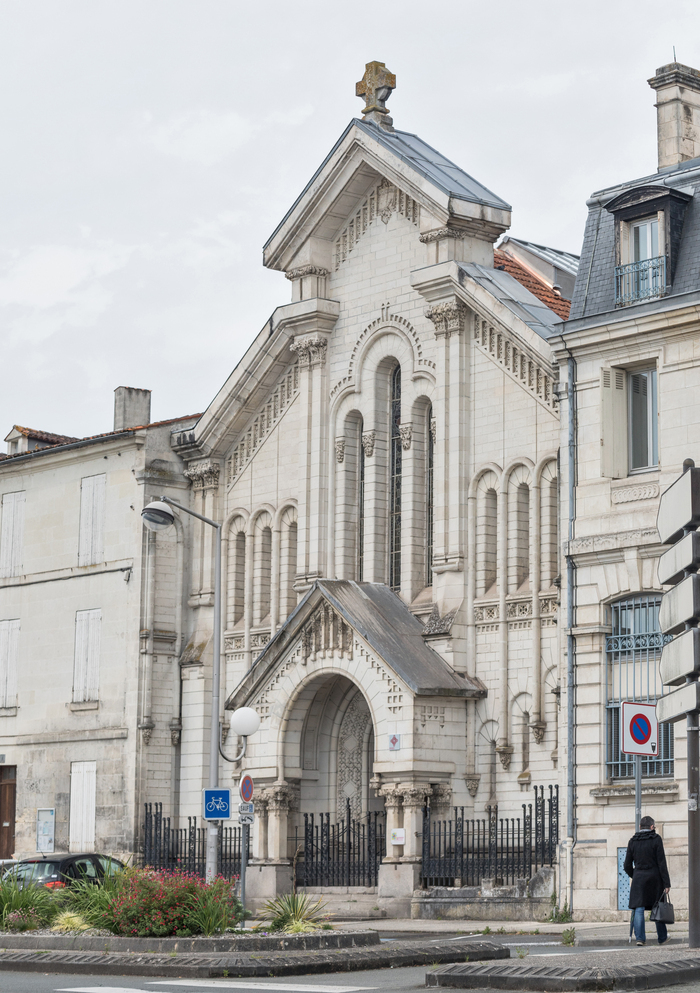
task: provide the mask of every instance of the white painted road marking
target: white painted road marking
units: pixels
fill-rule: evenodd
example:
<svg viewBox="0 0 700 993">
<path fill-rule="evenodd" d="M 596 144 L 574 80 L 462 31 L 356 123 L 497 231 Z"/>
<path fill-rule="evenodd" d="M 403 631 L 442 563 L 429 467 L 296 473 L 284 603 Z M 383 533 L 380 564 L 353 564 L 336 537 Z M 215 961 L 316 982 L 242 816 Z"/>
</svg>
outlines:
<svg viewBox="0 0 700 993">
<path fill-rule="evenodd" d="M 150 982 L 146 985 L 175 986 L 238 989 L 248 989 L 276 991 L 283 993 L 356 993 L 360 991 L 375 990 L 377 987 L 366 987 L 327 985 L 300 985 L 288 982 L 280 983 L 258 982 L 254 980 L 249 981 L 239 980 L 235 981 L 229 980 L 182 980 Z"/>
</svg>

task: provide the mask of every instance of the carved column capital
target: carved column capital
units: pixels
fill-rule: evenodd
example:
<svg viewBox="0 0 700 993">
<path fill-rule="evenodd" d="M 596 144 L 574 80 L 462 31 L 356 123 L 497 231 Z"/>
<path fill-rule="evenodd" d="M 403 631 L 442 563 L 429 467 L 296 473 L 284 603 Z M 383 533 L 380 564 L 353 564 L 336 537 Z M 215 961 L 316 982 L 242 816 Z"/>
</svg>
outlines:
<svg viewBox="0 0 700 993">
<path fill-rule="evenodd" d="M 502 766 L 504 770 L 508 770 L 511 762 L 512 755 L 514 751 L 514 747 L 510 745 L 496 745 L 496 751 L 499 757 Z"/>
<path fill-rule="evenodd" d="M 345 449 L 346 442 L 344 438 L 335 438 L 335 445 L 336 463 L 343 463 L 344 459 Z"/>
<path fill-rule="evenodd" d="M 176 746 L 180 744 L 182 728 L 182 723 L 177 717 L 170 720 L 169 728 L 171 741 L 171 745 Z"/>
<path fill-rule="evenodd" d="M 380 787 L 377 791 L 377 795 L 383 798 L 386 810 L 398 810 L 401 805 L 402 797 L 402 789 L 396 784 L 388 784 Z"/>
<path fill-rule="evenodd" d="M 454 300 L 437 304 L 426 311 L 426 317 L 434 324 L 436 337 L 444 337 L 449 338 L 451 334 L 459 334 L 464 330 L 467 312 L 467 307 L 459 300 Z"/>
<path fill-rule="evenodd" d="M 329 271 L 322 267 L 311 265 L 304 265 L 289 270 L 285 273 L 285 277 L 289 280 L 311 276 L 326 277 L 329 275 Z"/>
<path fill-rule="evenodd" d="M 432 786 L 428 783 L 403 783 L 398 785 L 402 795 L 402 800 L 404 808 L 423 808 L 426 804 L 427 799 L 432 796 Z"/>
<path fill-rule="evenodd" d="M 363 432 L 362 437 L 362 442 L 365 458 L 370 458 L 373 456 L 376 437 L 376 432 L 373 430 L 369 431 Z"/>
<path fill-rule="evenodd" d="M 421 243 L 428 244 L 448 238 L 453 238 L 463 240 L 466 234 L 463 230 L 456 229 L 448 227 L 443 227 L 422 233 L 419 238 Z"/>
<path fill-rule="evenodd" d="M 269 811 L 290 811 L 298 809 L 300 797 L 300 791 L 298 787 L 287 784 L 280 784 L 269 787 L 263 791 L 263 796 L 266 802 Z"/>
<path fill-rule="evenodd" d="M 544 722 L 536 722 L 530 725 L 530 726 L 534 739 L 537 744 L 541 744 L 544 740 L 546 725 Z"/>
<path fill-rule="evenodd" d="M 431 801 L 431 810 L 438 812 L 447 812 L 452 805 L 452 789 L 450 784 L 436 784 L 432 786 Z"/>
<path fill-rule="evenodd" d="M 209 460 L 191 465 L 184 471 L 184 475 L 191 481 L 194 489 L 204 489 L 217 487 L 219 482 L 220 466 L 217 462 Z"/>
<path fill-rule="evenodd" d="M 401 441 L 402 449 L 407 451 L 411 448 L 412 432 L 412 422 L 408 422 L 399 425 L 399 430 Z"/>
<path fill-rule="evenodd" d="M 296 336 L 291 343 L 290 347 L 292 351 L 298 355 L 300 364 L 312 367 L 323 364 L 326 359 L 328 340 L 327 335 L 316 332 Z"/>
</svg>

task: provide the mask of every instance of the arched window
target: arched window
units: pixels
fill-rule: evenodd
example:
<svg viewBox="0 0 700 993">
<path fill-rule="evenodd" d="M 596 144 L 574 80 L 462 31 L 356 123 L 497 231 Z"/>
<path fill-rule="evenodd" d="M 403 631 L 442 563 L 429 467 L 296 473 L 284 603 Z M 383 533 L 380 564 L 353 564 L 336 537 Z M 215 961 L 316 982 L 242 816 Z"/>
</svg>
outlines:
<svg viewBox="0 0 700 993">
<path fill-rule="evenodd" d="M 540 490 L 541 512 L 541 589 L 548 589 L 553 583 L 559 572 L 558 561 L 557 481 L 555 463 L 547 463 L 542 473 Z"/>
<path fill-rule="evenodd" d="M 296 511 L 292 508 L 288 508 L 283 514 L 281 520 L 280 549 L 280 620 L 282 621 L 293 611 L 297 603 L 297 596 L 294 586 L 296 571 L 297 549 L 297 528 Z"/>
<path fill-rule="evenodd" d="M 227 614 L 226 625 L 228 629 L 232 628 L 243 618 L 245 594 L 245 572 L 246 540 L 243 523 L 239 518 L 233 526 L 230 534 L 228 552 Z"/>
<path fill-rule="evenodd" d="M 480 479 L 477 491 L 476 516 L 476 596 L 496 595 L 497 561 L 498 503 L 497 490 L 498 481 L 494 472 L 488 472 Z"/>
<path fill-rule="evenodd" d="M 607 686 L 606 759 L 609 779 L 629 778 L 634 775 L 633 759 L 621 751 L 621 732 L 620 721 L 621 703 L 626 700 L 653 704 L 665 691 L 657 671 L 662 647 L 667 638 L 662 635 L 659 625 L 660 592 L 622 599 L 611 604 L 611 634 L 606 637 Z M 674 751 L 673 724 L 659 724 L 659 740 L 658 757 L 642 761 L 642 776 L 674 776 Z"/>
<path fill-rule="evenodd" d="M 511 478 L 509 487 L 508 542 L 508 571 L 509 575 L 508 592 L 515 593 L 528 580 L 530 568 L 530 489 L 528 484 L 521 476 L 520 470 L 516 470 Z"/>
<path fill-rule="evenodd" d="M 400 432 L 401 412 L 401 367 L 396 365 L 391 377 L 390 404 L 390 469 L 389 530 L 389 585 L 392 590 L 399 591 L 401 587 L 401 491 L 402 469 L 402 448 Z"/>
<path fill-rule="evenodd" d="M 434 447 L 432 405 L 427 410 L 425 431 L 426 445 L 426 494 L 425 498 L 426 516 L 425 524 L 426 534 L 426 572 L 425 581 L 427 586 L 432 586 L 433 539 L 434 505 Z"/>
<path fill-rule="evenodd" d="M 254 610 L 253 623 L 258 626 L 267 618 L 270 612 L 271 572 L 271 546 L 272 542 L 271 523 L 268 514 L 261 514 L 256 523 L 255 532 L 254 561 Z"/>
</svg>

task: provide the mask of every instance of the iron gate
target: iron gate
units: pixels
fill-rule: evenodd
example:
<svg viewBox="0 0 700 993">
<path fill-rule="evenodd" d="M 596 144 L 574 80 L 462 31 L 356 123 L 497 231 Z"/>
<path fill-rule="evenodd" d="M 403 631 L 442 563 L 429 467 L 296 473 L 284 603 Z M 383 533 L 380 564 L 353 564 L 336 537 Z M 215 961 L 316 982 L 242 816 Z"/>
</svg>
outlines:
<svg viewBox="0 0 700 993">
<path fill-rule="evenodd" d="M 204 877 L 206 860 L 206 827 L 197 827 L 197 817 L 188 817 L 188 828 L 172 828 L 169 817 L 163 818 L 161 803 L 146 803 L 143 830 L 143 848 L 142 865 L 160 869 L 182 869 Z M 241 827 L 220 827 L 218 835 L 218 873 L 228 879 L 235 878 L 240 874 L 241 851 Z"/>
<path fill-rule="evenodd" d="M 349 800 L 346 806 L 345 816 L 336 823 L 330 824 L 330 814 L 304 814 L 303 838 L 296 831 L 296 881 L 298 886 L 373 886 L 377 884 L 378 869 L 386 852 L 384 816 L 382 812 L 372 812 L 353 820 Z"/>
</svg>

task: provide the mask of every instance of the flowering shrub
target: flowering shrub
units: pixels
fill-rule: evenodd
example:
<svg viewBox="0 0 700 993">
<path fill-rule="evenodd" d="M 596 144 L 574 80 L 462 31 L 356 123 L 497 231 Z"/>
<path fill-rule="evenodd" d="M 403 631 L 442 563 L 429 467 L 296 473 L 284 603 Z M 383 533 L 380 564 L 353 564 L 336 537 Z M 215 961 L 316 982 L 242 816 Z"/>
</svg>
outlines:
<svg viewBox="0 0 700 993">
<path fill-rule="evenodd" d="M 118 934 L 143 937 L 188 936 L 194 933 L 214 934 L 235 926 L 243 917 L 241 904 L 234 894 L 233 883 L 221 878 L 208 885 L 195 874 L 182 871 L 159 871 L 145 869 L 125 871 L 118 876 L 116 890 L 109 900 L 101 925 Z"/>
</svg>

